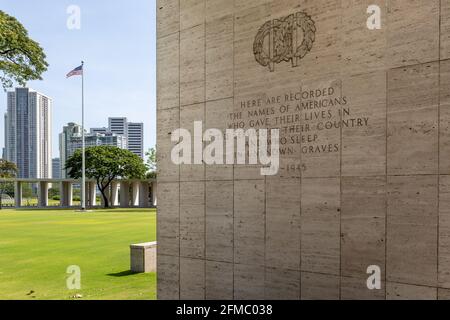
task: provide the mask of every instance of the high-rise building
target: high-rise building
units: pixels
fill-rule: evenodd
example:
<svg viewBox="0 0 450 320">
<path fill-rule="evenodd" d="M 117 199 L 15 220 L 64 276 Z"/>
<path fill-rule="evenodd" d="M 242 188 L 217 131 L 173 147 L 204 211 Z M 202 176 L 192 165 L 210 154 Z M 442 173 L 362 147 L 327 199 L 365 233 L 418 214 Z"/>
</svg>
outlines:
<svg viewBox="0 0 450 320">
<path fill-rule="evenodd" d="M 110 117 L 108 120 L 109 127 L 109 131 L 116 134 L 120 135 L 127 136 L 127 118 L 125 117 Z"/>
<path fill-rule="evenodd" d="M 2 157 L 4 160 L 8 160 L 7 150 L 8 138 L 9 123 L 8 122 L 8 115 L 7 111 L 4 115 L 4 138 L 5 142 L 4 147 L 2 150 Z"/>
<path fill-rule="evenodd" d="M 82 148 L 82 129 L 80 125 L 73 123 L 68 123 L 68 125 L 63 127 L 63 131 L 59 136 L 60 160 L 62 178 L 68 178 L 67 171 L 64 169 L 67 161 L 75 152 L 77 150 Z M 85 143 L 86 147 L 106 145 L 115 146 L 122 149 L 126 149 L 127 144 L 126 137 L 109 132 L 104 133 L 85 133 Z"/>
<path fill-rule="evenodd" d="M 52 159 L 52 178 L 55 179 L 60 179 L 61 177 L 61 167 L 60 158 L 56 158 Z"/>
<path fill-rule="evenodd" d="M 127 132 L 128 150 L 141 157 L 142 158 L 144 157 L 143 134 L 144 130 L 143 125 L 143 123 L 133 123 L 129 122 L 128 124 L 127 122 Z"/>
<path fill-rule="evenodd" d="M 142 158 L 144 157 L 143 146 L 144 134 L 143 123 L 136 123 L 128 122 L 127 117 L 111 117 L 108 119 L 109 131 L 116 134 L 125 136 L 128 144 L 127 149 Z"/>
<path fill-rule="evenodd" d="M 7 112 L 5 116 L 5 155 L 8 161 L 16 163 L 18 170 L 18 177 L 23 178 L 50 178 L 52 175 L 52 141 L 51 120 L 52 99 L 29 88 L 17 88 L 13 91 L 7 93 Z"/>
<path fill-rule="evenodd" d="M 109 132 L 109 129 L 106 127 L 100 127 L 96 128 L 91 128 L 90 131 L 91 134 L 99 133 L 101 134 L 105 134 Z"/>
</svg>

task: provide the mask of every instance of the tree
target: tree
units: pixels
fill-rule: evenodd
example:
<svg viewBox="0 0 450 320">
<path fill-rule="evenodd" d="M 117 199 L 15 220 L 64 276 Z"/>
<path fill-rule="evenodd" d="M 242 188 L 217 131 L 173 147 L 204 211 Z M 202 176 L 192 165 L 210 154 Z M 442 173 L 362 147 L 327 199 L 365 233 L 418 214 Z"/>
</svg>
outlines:
<svg viewBox="0 0 450 320">
<path fill-rule="evenodd" d="M 146 168 L 141 158 L 129 151 L 112 146 L 97 146 L 86 148 L 85 152 L 86 162 L 86 177 L 90 179 L 95 179 L 104 201 L 104 207 L 109 208 L 109 200 L 106 194 L 106 190 L 110 185 L 112 181 L 118 178 L 129 179 L 140 179 L 145 176 Z M 81 169 L 82 167 L 82 154 L 81 150 L 77 150 L 67 161 L 66 168 L 70 177 L 76 179 L 80 179 L 82 175 Z"/>
<path fill-rule="evenodd" d="M 21 23 L 11 16 L 0 10 L 0 80 L 4 90 L 13 86 L 13 80 L 24 87 L 27 81 L 34 80 L 42 80 L 41 75 L 47 70 L 48 64 L 43 50 L 37 42 L 28 37 L 28 33 Z"/>
<path fill-rule="evenodd" d="M 4 160 L 5 159 L 0 159 L 0 178 L 3 179 L 10 179 L 16 177 L 18 171 L 17 167 L 14 163 Z M 14 190 L 14 185 L 10 182 L 2 182 L 0 185 L 0 210 L 2 207 L 2 198 L 4 194 L 9 194 L 7 195 L 11 196 L 11 190 Z"/>
<path fill-rule="evenodd" d="M 147 171 L 147 178 L 156 178 L 157 166 L 157 161 L 156 148 L 150 148 L 146 153 L 147 159 L 146 163 Z"/>
</svg>

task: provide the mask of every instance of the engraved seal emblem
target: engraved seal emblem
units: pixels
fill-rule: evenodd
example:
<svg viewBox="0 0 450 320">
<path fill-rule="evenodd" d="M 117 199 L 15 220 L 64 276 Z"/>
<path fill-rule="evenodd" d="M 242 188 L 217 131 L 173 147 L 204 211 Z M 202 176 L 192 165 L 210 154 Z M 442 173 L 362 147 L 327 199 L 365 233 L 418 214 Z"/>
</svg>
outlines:
<svg viewBox="0 0 450 320">
<path fill-rule="evenodd" d="M 282 18 L 268 21 L 260 28 L 255 38 L 253 49 L 256 61 L 261 65 L 269 68 L 270 72 L 275 72 L 275 64 L 291 61 L 293 67 L 297 67 L 300 60 L 312 49 L 315 38 L 316 28 L 315 23 L 307 13 L 303 12 L 298 12 Z"/>
</svg>

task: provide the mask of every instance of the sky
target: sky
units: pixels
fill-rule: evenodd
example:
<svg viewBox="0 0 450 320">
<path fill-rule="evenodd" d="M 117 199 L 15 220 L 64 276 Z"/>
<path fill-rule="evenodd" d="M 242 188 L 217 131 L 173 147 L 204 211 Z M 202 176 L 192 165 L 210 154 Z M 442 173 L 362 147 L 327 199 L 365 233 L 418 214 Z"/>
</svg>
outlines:
<svg viewBox="0 0 450 320">
<path fill-rule="evenodd" d="M 58 135 L 62 130 L 63 126 L 69 122 L 81 123 L 81 77 L 73 77 L 66 79 L 66 74 L 85 61 L 85 128 L 108 126 L 108 117 L 123 116 L 132 122 L 144 122 L 144 151 L 156 144 L 156 7 L 155 0 L 23 0 L 0 0 L 0 9 L 19 20 L 29 32 L 29 36 L 40 44 L 46 54 L 49 67 L 42 80 L 29 82 L 27 86 L 53 98 L 52 124 L 53 158 L 59 157 Z M 67 11 L 72 4 L 80 7 L 81 29 L 71 29 L 67 28 L 67 21 L 72 17 Z M 7 109 L 6 92 L 0 90 L 0 110 L 3 114 Z M 0 116 L 0 145 L 4 147 L 4 120 Z"/>
</svg>

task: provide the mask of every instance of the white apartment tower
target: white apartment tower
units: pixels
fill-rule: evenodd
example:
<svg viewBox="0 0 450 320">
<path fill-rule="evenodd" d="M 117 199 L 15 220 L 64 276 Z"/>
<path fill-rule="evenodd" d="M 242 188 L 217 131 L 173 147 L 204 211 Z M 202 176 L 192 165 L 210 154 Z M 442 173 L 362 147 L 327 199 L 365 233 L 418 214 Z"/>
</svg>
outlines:
<svg viewBox="0 0 450 320">
<path fill-rule="evenodd" d="M 52 178 L 52 134 L 51 130 L 52 122 L 51 116 L 52 104 L 52 99 L 29 88 L 16 88 L 15 91 L 7 93 L 7 112 L 5 116 L 5 155 L 8 161 L 16 163 L 18 170 L 18 178 Z"/>
<path fill-rule="evenodd" d="M 142 158 L 144 157 L 143 134 L 144 130 L 143 125 L 143 123 L 134 123 L 130 122 L 128 123 L 127 124 L 127 132 L 128 150 Z"/>
<path fill-rule="evenodd" d="M 125 117 L 111 117 L 108 119 L 109 131 L 118 135 L 127 136 L 127 118 Z"/>
<path fill-rule="evenodd" d="M 143 144 L 144 136 L 144 128 L 143 123 L 136 123 L 128 122 L 127 117 L 110 117 L 108 120 L 108 128 L 109 132 L 126 137 L 127 144 L 127 149 L 142 158 L 144 158 L 144 148 Z"/>
</svg>

